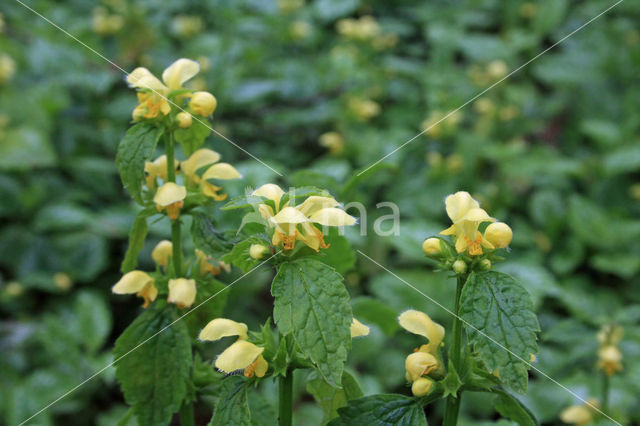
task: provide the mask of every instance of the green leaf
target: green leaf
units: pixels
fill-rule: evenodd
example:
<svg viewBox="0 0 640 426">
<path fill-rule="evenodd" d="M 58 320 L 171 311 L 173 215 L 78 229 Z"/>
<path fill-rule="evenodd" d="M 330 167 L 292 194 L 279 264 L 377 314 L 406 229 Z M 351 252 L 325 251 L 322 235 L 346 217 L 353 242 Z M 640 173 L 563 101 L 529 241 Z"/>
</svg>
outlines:
<svg viewBox="0 0 640 426">
<path fill-rule="evenodd" d="M 116 362 L 116 376 L 123 390 L 126 402 L 134 407 L 139 423 L 145 425 L 158 425 L 169 424 L 174 413 L 178 411 L 187 393 L 187 382 L 189 378 L 192 362 L 191 343 L 186 324 L 182 321 L 175 322 L 178 317 L 177 309 L 173 306 L 168 306 L 163 302 L 156 302 L 135 319 L 117 340 L 114 349 L 114 358 Z"/>
<path fill-rule="evenodd" d="M 318 256 L 318 260 L 334 268 L 338 273 L 343 274 L 353 268 L 356 260 L 354 252 L 351 248 L 349 241 L 344 236 L 340 235 L 338 229 L 334 228 L 330 228 L 329 233 L 325 238 L 325 242 L 329 247 L 321 251 L 322 255 Z"/>
<path fill-rule="evenodd" d="M 126 253 L 121 266 L 121 272 L 126 273 L 136 268 L 139 252 L 143 249 L 148 229 L 147 222 L 147 218 L 155 213 L 155 211 L 152 207 L 141 211 L 137 214 L 129 234 L 129 241 Z"/>
<path fill-rule="evenodd" d="M 213 417 L 209 424 L 210 426 L 229 425 L 249 426 L 251 423 L 251 416 L 247 396 L 247 387 L 250 382 L 243 377 L 239 376 L 230 376 L 223 381 L 220 392 L 220 397 L 216 405 Z"/>
<path fill-rule="evenodd" d="M 160 129 L 148 123 L 138 123 L 129 129 L 120 143 L 117 150 L 116 163 L 124 186 L 138 203 L 143 204 L 141 192 L 145 178 L 145 174 L 144 170 L 145 162 L 150 160 L 156 147 L 158 141 L 161 135 Z"/>
<path fill-rule="evenodd" d="M 292 334 L 302 353 L 315 364 L 323 378 L 335 386 L 339 386 L 348 351 L 351 347 L 350 326 L 352 315 L 348 294 L 342 282 L 342 278 L 334 269 L 319 261 L 311 258 L 301 258 L 295 261 L 282 263 L 273 282 L 271 292 L 275 299 L 274 306 L 274 320 L 282 334 Z"/>
<path fill-rule="evenodd" d="M 245 208 L 253 206 L 264 202 L 264 198 L 259 196 L 250 195 L 235 197 L 230 200 L 220 210 L 229 210 Z"/>
<path fill-rule="evenodd" d="M 243 273 L 246 273 L 273 254 L 268 249 L 263 255 L 263 259 L 255 259 L 251 257 L 249 253 L 251 245 L 255 244 L 259 244 L 270 248 L 270 242 L 257 237 L 251 237 L 234 245 L 232 250 L 221 259 L 225 262 L 231 264 L 240 268 Z"/>
<path fill-rule="evenodd" d="M 497 411 L 504 417 L 517 422 L 519 426 L 538 426 L 539 423 L 533 413 L 518 400 L 507 392 L 499 389 L 493 391 L 498 394 L 494 401 L 494 405 Z"/>
<path fill-rule="evenodd" d="M 233 248 L 233 243 L 228 240 L 224 234 L 216 229 L 212 221 L 202 214 L 194 212 L 191 232 L 193 240 L 195 246 L 206 254 L 216 259 L 220 259 Z"/>
<path fill-rule="evenodd" d="M 335 419 L 328 424 L 332 426 L 352 425 L 383 426 L 391 425 L 398 426 L 426 426 L 427 422 L 422 407 L 416 399 L 396 394 L 382 394 L 378 395 L 373 395 L 350 401 L 348 405 L 338 410 L 339 418 Z"/>
<path fill-rule="evenodd" d="M 490 371 L 497 370 L 501 380 L 517 392 L 524 393 L 527 387 L 528 371 L 528 361 L 531 355 L 537 353 L 536 333 L 540 331 L 529 294 L 515 279 L 504 273 L 490 271 L 481 273 L 471 273 L 462 291 L 460 315 L 464 321 L 470 342 Z"/>
<path fill-rule="evenodd" d="M 95 352 L 103 345 L 111 330 L 112 320 L 111 312 L 105 302 L 103 298 L 92 292 L 83 291 L 77 295 L 74 305 L 74 311 L 76 315 L 80 337 L 80 341 L 85 345 L 90 352 Z"/>
<path fill-rule="evenodd" d="M 202 145 L 211 132 L 209 123 L 203 118 L 199 118 L 198 120 L 193 119 L 191 126 L 185 129 L 177 129 L 174 133 L 175 140 L 181 144 L 186 157 L 188 157 Z"/>
<path fill-rule="evenodd" d="M 309 376 L 306 388 L 323 410 L 323 418 L 322 423 L 324 424 L 337 417 L 339 408 L 346 406 L 349 400 L 360 398 L 363 394 L 355 378 L 344 370 L 342 377 L 342 389 L 332 386 L 324 380 L 321 376 L 314 372 Z"/>
<path fill-rule="evenodd" d="M 55 166 L 56 160 L 56 154 L 48 136 L 46 136 L 42 131 L 30 128 L 17 128 L 8 131 L 3 136 L 0 145 L 0 170 L 18 171 L 23 170 L 29 170 L 34 168 Z"/>
</svg>

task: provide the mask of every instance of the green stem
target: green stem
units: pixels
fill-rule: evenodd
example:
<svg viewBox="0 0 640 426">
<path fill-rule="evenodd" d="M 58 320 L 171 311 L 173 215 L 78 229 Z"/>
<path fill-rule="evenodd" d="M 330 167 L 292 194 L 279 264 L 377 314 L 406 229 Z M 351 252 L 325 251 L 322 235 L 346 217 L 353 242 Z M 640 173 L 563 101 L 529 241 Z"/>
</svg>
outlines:
<svg viewBox="0 0 640 426">
<path fill-rule="evenodd" d="M 459 317 L 460 302 L 462 289 L 466 281 L 467 275 L 458 275 L 454 309 L 454 318 L 452 336 L 452 341 L 449 352 L 449 359 L 453 365 L 456 371 L 460 371 L 461 355 L 462 327 L 462 323 Z M 446 400 L 445 413 L 443 423 L 444 426 L 455 426 L 457 422 L 462 394 L 461 389 L 456 396 L 450 394 Z"/>
<path fill-rule="evenodd" d="M 180 410 L 180 422 L 181 426 L 195 426 L 194 411 L 193 404 L 185 402 L 182 406 Z"/>
<path fill-rule="evenodd" d="M 608 411 L 609 394 L 610 384 L 610 378 L 604 371 L 602 374 L 602 412 L 606 414 Z"/>
<path fill-rule="evenodd" d="M 176 277 L 180 277 L 182 274 L 182 263 L 181 240 L 181 224 L 179 218 L 172 221 L 171 226 L 172 246 L 173 244 L 172 256 L 174 268 L 174 273 Z M 174 163 L 175 163 L 174 144 L 173 133 L 169 132 L 165 137 L 165 144 L 167 159 L 167 176 L 169 182 L 176 182 L 176 177 Z"/>
<path fill-rule="evenodd" d="M 293 387 L 293 370 L 288 370 L 285 376 L 280 376 L 279 381 L 279 426 L 291 426 L 292 424 Z"/>
</svg>

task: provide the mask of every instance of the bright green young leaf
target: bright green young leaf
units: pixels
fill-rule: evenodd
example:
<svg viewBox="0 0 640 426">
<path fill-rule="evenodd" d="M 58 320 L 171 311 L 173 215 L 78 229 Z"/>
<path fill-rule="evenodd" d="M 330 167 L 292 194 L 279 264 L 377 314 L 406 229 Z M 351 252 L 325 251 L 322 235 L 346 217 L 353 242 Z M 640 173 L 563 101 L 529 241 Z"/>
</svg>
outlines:
<svg viewBox="0 0 640 426">
<path fill-rule="evenodd" d="M 251 416 L 247 396 L 247 388 L 249 384 L 248 380 L 241 376 L 230 376 L 223 381 L 220 393 L 220 397 L 216 405 L 213 417 L 208 425 L 213 426 L 223 426 L 228 425 L 247 426 L 251 426 Z"/>
<path fill-rule="evenodd" d="M 389 425 L 400 426 L 426 426 L 427 422 L 422 407 L 416 399 L 396 394 L 382 394 L 378 395 L 373 395 L 350 401 L 348 405 L 338 410 L 339 417 L 329 423 L 330 426 L 364 425 L 371 426 L 385 426 Z"/>
<path fill-rule="evenodd" d="M 129 129 L 119 144 L 116 159 L 116 164 L 120 173 L 121 179 L 124 186 L 135 200 L 141 204 L 143 203 L 141 192 L 145 176 L 144 167 L 146 161 L 150 160 L 156 147 L 158 141 L 162 133 L 159 128 L 147 123 L 138 123 Z"/>
<path fill-rule="evenodd" d="M 343 285 L 342 278 L 335 270 L 323 263 L 311 258 L 301 258 L 295 261 L 282 263 L 273 282 L 271 292 L 275 299 L 274 306 L 274 319 L 281 333 L 292 334 L 302 353 L 315 364 L 323 378 L 335 386 L 339 386 L 345 361 L 351 345 L 350 326 L 352 315 L 348 293 Z"/>
<path fill-rule="evenodd" d="M 148 229 L 147 222 L 147 218 L 155 213 L 155 210 L 149 208 L 141 211 L 137 214 L 129 234 L 129 240 L 127 250 L 121 266 L 121 272 L 126 273 L 136 268 L 139 252 L 143 249 Z"/>
<path fill-rule="evenodd" d="M 168 425 L 174 413 L 178 411 L 187 393 L 187 380 L 189 379 L 192 361 L 191 343 L 186 324 L 182 321 L 173 322 L 178 318 L 178 312 L 174 307 L 162 302 L 156 302 L 135 319 L 117 340 L 114 349 L 114 357 L 116 361 L 116 376 L 121 386 L 128 404 L 133 406 L 140 424 L 147 425 Z"/>
<path fill-rule="evenodd" d="M 321 376 L 314 372 L 309 376 L 306 389 L 314 398 L 321 407 L 323 411 L 323 425 L 338 416 L 338 409 L 347 405 L 348 401 L 354 399 L 361 398 L 363 393 L 354 377 L 344 370 L 342 377 L 342 388 L 336 388 L 325 381 Z"/>
<path fill-rule="evenodd" d="M 497 395 L 494 400 L 494 405 L 497 411 L 504 417 L 514 421 L 520 426 L 538 426 L 539 423 L 531 411 L 524 406 L 521 402 L 507 392 L 498 389 L 493 391 L 498 394 Z"/>
<path fill-rule="evenodd" d="M 193 214 L 193 221 L 191 229 L 192 238 L 196 247 L 208 255 L 214 258 L 219 259 L 226 254 L 233 248 L 233 244 L 228 240 L 224 234 L 216 229 L 212 221 L 204 215 L 200 213 Z"/>
<path fill-rule="evenodd" d="M 464 321 L 470 342 L 490 371 L 497 370 L 500 379 L 517 392 L 524 393 L 527 387 L 529 361 L 531 354 L 537 353 L 536 333 L 540 330 L 529 294 L 515 279 L 504 273 L 491 271 L 480 273 L 471 273 L 462 291 L 460 315 Z"/>
<path fill-rule="evenodd" d="M 198 120 L 193 119 L 191 126 L 185 129 L 180 128 L 175 131 L 175 140 L 181 144 L 186 157 L 190 156 L 195 151 L 202 145 L 211 132 L 209 123 L 203 118 L 199 118 Z"/>
</svg>

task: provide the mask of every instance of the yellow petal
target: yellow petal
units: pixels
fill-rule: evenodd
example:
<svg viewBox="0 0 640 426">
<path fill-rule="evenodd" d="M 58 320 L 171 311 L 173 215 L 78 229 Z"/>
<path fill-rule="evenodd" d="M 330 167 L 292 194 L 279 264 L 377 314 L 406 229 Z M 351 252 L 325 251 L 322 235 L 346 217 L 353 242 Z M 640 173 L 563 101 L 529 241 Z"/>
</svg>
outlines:
<svg viewBox="0 0 640 426">
<path fill-rule="evenodd" d="M 181 171 L 191 180 L 196 183 L 198 180 L 194 179 L 198 170 L 206 166 L 208 166 L 218 162 L 221 157 L 219 153 L 209 149 L 198 149 L 189 158 L 181 163 Z"/>
<path fill-rule="evenodd" d="M 268 369 L 268 364 L 267 362 L 262 355 L 259 355 L 255 362 L 255 368 L 254 372 L 255 376 L 260 377 L 258 378 L 264 377 Z"/>
<path fill-rule="evenodd" d="M 326 226 L 348 226 L 356 224 L 356 219 L 348 214 L 344 211 L 338 208 L 323 208 L 310 216 L 310 220 L 315 223 Z"/>
<path fill-rule="evenodd" d="M 172 254 L 173 248 L 172 242 L 168 240 L 163 240 L 158 243 L 152 251 L 151 256 L 155 263 L 160 266 L 166 267 L 170 258 Z"/>
<path fill-rule="evenodd" d="M 350 326 L 350 330 L 351 336 L 353 339 L 355 337 L 366 336 L 368 335 L 370 331 L 369 327 L 361 323 L 354 317 Z"/>
<path fill-rule="evenodd" d="M 295 208 L 291 207 L 285 207 L 277 214 L 269 219 L 273 224 L 294 224 L 306 222 L 308 221 L 307 217 Z"/>
<path fill-rule="evenodd" d="M 197 62 L 189 59 L 181 58 L 176 61 L 163 71 L 162 78 L 163 80 L 170 90 L 177 90 L 182 88 L 183 83 L 184 83 L 193 77 L 199 72 L 200 66 Z"/>
<path fill-rule="evenodd" d="M 434 370 L 438 367 L 438 362 L 435 356 L 430 353 L 422 352 L 415 352 L 406 357 L 405 365 L 407 376 L 411 382 L 415 381 L 422 376 Z"/>
<path fill-rule="evenodd" d="M 495 221 L 495 219 L 489 216 L 485 210 L 480 208 L 471 208 L 457 221 L 466 221 L 479 223 L 484 222 L 491 221 Z"/>
<path fill-rule="evenodd" d="M 439 233 L 441 235 L 454 235 L 458 234 L 458 228 L 456 224 L 453 224 L 448 228 L 444 230 Z"/>
<path fill-rule="evenodd" d="M 215 110 L 217 105 L 217 101 L 215 97 L 211 94 L 203 91 L 199 91 L 192 94 L 191 99 L 189 103 L 189 107 L 193 113 L 206 117 L 212 114 Z"/>
<path fill-rule="evenodd" d="M 435 323 L 428 315 L 420 311 L 414 310 L 408 310 L 401 314 L 398 319 L 401 326 L 409 332 L 423 336 L 429 340 L 429 344 L 424 346 L 426 352 L 435 353 L 444 338 L 445 332 L 444 328 L 439 324 Z"/>
<path fill-rule="evenodd" d="M 192 279 L 179 278 L 177 279 L 171 279 L 168 284 L 169 290 L 168 302 L 177 304 L 179 308 L 189 307 L 194 303 L 196 295 L 196 282 Z"/>
<path fill-rule="evenodd" d="M 223 353 L 219 355 L 215 362 L 215 366 L 221 371 L 227 373 L 231 373 L 235 371 L 244 369 L 253 363 L 264 350 L 264 348 L 261 348 L 245 340 L 238 340 L 226 349 Z"/>
<path fill-rule="evenodd" d="M 149 89 L 156 93 L 164 96 L 167 92 L 167 87 L 147 69 L 143 67 L 140 67 L 133 70 L 126 78 L 127 83 L 132 87 L 140 89 Z"/>
<path fill-rule="evenodd" d="M 510 243 L 513 237 L 513 232 L 510 227 L 506 224 L 501 222 L 490 224 L 486 229 L 484 234 L 484 238 L 491 244 L 496 247 L 501 248 L 507 247 Z"/>
<path fill-rule="evenodd" d="M 284 194 L 284 192 L 278 185 L 272 184 L 265 184 L 253 191 L 252 194 L 253 195 L 264 197 L 270 200 L 274 201 L 276 207 L 278 209 L 281 198 Z"/>
<path fill-rule="evenodd" d="M 237 336 L 242 340 L 246 340 L 248 328 L 246 324 L 237 322 L 226 318 L 216 318 L 208 323 L 201 331 L 199 335 L 199 340 L 214 341 L 226 337 L 233 336 Z"/>
<path fill-rule="evenodd" d="M 470 209 L 479 207 L 479 203 L 471 197 L 469 193 L 465 191 L 460 191 L 446 197 L 445 204 L 447 213 L 452 222 L 456 222 L 462 218 Z"/>
<path fill-rule="evenodd" d="M 301 204 L 295 207 L 308 217 L 312 215 L 319 210 L 326 208 L 336 207 L 339 203 L 331 197 L 314 196 L 310 196 Z"/>
<path fill-rule="evenodd" d="M 178 185 L 172 182 L 167 182 L 160 187 L 156 193 L 153 200 L 155 204 L 161 207 L 164 207 L 182 200 L 186 199 L 186 189 L 184 186 Z"/>
<path fill-rule="evenodd" d="M 431 389 L 433 388 L 434 382 L 433 380 L 425 377 L 421 377 L 416 380 L 412 384 L 411 388 L 413 395 L 419 397 L 424 396 L 430 393 Z"/>
<path fill-rule="evenodd" d="M 242 176 L 234 167 L 227 163 L 218 163 L 208 168 L 202 177 L 203 180 L 212 179 L 219 179 L 223 180 L 238 179 L 242 178 Z"/>
<path fill-rule="evenodd" d="M 593 415 L 591 411 L 588 407 L 579 405 L 575 405 L 569 407 L 561 412 L 560 419 L 565 423 L 579 425 L 585 425 L 593 420 Z"/>
<path fill-rule="evenodd" d="M 142 271 L 135 270 L 125 274 L 112 288 L 112 292 L 116 294 L 136 294 L 149 284 L 153 284 L 154 279 L 146 273 Z"/>
</svg>

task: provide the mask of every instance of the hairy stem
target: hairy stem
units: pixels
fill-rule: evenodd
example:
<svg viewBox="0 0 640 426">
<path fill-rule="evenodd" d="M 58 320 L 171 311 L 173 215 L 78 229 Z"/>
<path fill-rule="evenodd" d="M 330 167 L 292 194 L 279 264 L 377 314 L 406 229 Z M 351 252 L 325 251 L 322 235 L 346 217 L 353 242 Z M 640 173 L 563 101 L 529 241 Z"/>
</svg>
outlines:
<svg viewBox="0 0 640 426">
<path fill-rule="evenodd" d="M 292 426 L 292 414 L 293 392 L 293 370 L 288 370 L 286 376 L 280 376 L 279 381 L 279 426 Z"/>
<path fill-rule="evenodd" d="M 462 290 L 468 275 L 458 275 L 455 299 L 453 328 L 452 335 L 452 341 L 449 352 L 449 359 L 453 365 L 456 371 L 460 371 L 461 355 L 462 327 L 462 323 L 459 317 L 460 301 Z M 461 389 L 456 396 L 450 394 L 446 400 L 445 412 L 443 426 L 456 426 L 462 395 Z"/>
<path fill-rule="evenodd" d="M 181 224 L 179 218 L 171 222 L 171 232 L 173 249 L 172 256 L 175 276 L 179 278 L 182 274 L 182 263 L 181 240 Z M 175 161 L 173 133 L 169 132 L 165 137 L 165 144 L 167 159 L 167 173 L 168 181 L 175 183 L 176 179 L 175 169 L 174 165 Z"/>
</svg>

